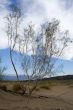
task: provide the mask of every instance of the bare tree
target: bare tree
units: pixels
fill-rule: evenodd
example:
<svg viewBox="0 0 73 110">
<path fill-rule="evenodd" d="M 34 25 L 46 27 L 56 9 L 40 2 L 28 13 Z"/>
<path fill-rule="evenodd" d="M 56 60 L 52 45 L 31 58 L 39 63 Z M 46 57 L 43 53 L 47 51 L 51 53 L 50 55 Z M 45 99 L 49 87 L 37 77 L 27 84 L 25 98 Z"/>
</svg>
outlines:
<svg viewBox="0 0 73 110">
<path fill-rule="evenodd" d="M 10 56 L 11 62 L 12 64 L 17 77 L 17 80 L 19 80 L 18 72 L 16 68 L 16 66 L 13 60 L 12 53 L 14 52 L 12 51 L 16 49 L 17 46 L 18 51 L 22 53 L 22 68 L 24 72 L 24 75 L 27 76 L 28 83 L 26 87 L 26 88 L 28 91 L 27 93 L 31 95 L 33 91 L 34 91 L 37 86 L 38 82 L 38 80 L 43 78 L 45 77 L 49 77 L 54 74 L 55 69 L 54 66 L 57 60 L 53 60 L 56 59 L 53 57 L 60 57 L 62 54 L 64 50 L 67 46 L 68 42 L 72 42 L 71 41 L 68 37 L 68 32 L 66 31 L 65 33 L 60 32 L 59 27 L 59 21 L 57 20 L 53 20 L 53 21 L 48 23 L 41 26 L 41 30 L 38 34 L 34 29 L 34 27 L 33 25 L 29 25 L 22 30 L 24 30 L 23 34 L 20 33 L 19 28 L 21 21 L 21 13 L 19 9 L 15 8 L 14 8 L 8 16 L 7 15 L 8 27 L 7 34 L 9 43 L 10 51 Z M 30 83 L 32 79 L 33 81 L 33 87 L 30 87 Z M 31 54 L 31 55 L 29 58 L 28 56 Z"/>
<path fill-rule="evenodd" d="M 26 75 L 28 80 L 29 94 L 30 94 L 36 89 L 38 82 L 38 80 L 43 78 L 45 77 L 49 77 L 54 74 L 55 70 L 54 66 L 57 61 L 54 57 L 60 57 L 62 54 L 64 50 L 67 46 L 67 44 L 71 42 L 70 38 L 68 38 L 68 32 L 63 33 L 59 31 L 59 22 L 60 21 L 56 20 L 53 21 L 49 23 L 48 22 L 46 28 L 45 25 L 41 28 L 41 33 L 36 35 L 32 25 L 29 25 L 27 31 L 25 28 L 24 35 L 24 40 L 25 38 L 24 42 L 25 42 L 23 46 L 24 48 L 25 46 L 25 49 L 24 54 L 25 52 L 27 56 L 30 52 L 31 54 L 32 52 L 31 59 L 28 59 L 28 55 L 26 58 L 24 55 L 24 61 L 23 59 L 22 65 L 24 72 Z M 30 88 L 30 81 L 33 80 L 33 84 L 34 83 L 32 88 Z M 30 67 L 31 65 L 31 69 Z"/>
<path fill-rule="evenodd" d="M 19 81 L 18 71 L 17 70 L 13 60 L 13 51 L 15 48 L 16 42 L 17 44 L 17 40 L 19 36 L 19 35 L 18 31 L 21 18 L 21 10 L 14 6 L 8 16 L 6 17 L 7 21 L 7 31 L 6 31 L 8 38 L 8 43 L 10 50 L 10 57 L 12 65 L 16 74 L 17 80 Z"/>
</svg>

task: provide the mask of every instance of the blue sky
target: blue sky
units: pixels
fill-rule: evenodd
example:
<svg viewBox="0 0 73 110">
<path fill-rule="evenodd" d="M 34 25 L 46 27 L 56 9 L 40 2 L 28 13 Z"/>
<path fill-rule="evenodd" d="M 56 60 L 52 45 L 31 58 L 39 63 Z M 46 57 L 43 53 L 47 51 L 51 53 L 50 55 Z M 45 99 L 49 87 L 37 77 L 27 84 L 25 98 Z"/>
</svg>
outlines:
<svg viewBox="0 0 73 110">
<path fill-rule="evenodd" d="M 27 24 L 32 21 L 36 26 L 37 27 L 39 27 L 39 25 L 48 20 L 49 21 L 53 18 L 55 18 L 59 20 L 60 22 L 60 28 L 62 31 L 69 30 L 69 35 L 72 39 L 73 37 L 73 0 L 0 0 L 0 49 L 4 49 L 8 48 L 8 40 L 5 32 L 6 30 L 5 25 L 6 27 L 6 22 L 4 18 L 8 13 L 10 10 L 12 6 L 13 5 L 14 5 L 21 8 L 24 20 L 22 27 L 26 24 Z M 72 74 L 73 72 L 72 68 L 73 62 L 73 60 L 70 59 L 73 59 L 73 45 L 71 45 L 73 44 L 69 45 L 65 51 L 64 56 L 63 61 L 64 67 L 64 71 L 65 69 L 66 74 Z M 4 52 L 4 54 L 3 57 L 5 54 Z"/>
</svg>

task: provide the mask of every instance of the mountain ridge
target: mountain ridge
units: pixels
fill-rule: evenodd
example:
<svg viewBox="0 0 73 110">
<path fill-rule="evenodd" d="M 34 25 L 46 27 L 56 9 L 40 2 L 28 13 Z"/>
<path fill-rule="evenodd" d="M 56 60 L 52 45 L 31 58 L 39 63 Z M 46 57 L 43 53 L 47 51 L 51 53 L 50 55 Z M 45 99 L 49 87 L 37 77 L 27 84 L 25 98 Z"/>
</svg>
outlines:
<svg viewBox="0 0 73 110">
<path fill-rule="evenodd" d="M 6 66 L 7 67 L 7 70 L 5 75 L 11 74 L 11 75 L 15 75 L 15 73 L 14 71 L 11 63 L 10 56 L 9 56 L 9 48 L 6 48 L 6 49 L 0 49 L 0 56 L 2 60 L 2 64 L 1 64 L 2 66 Z M 61 75 L 68 75 L 68 74 L 70 75 L 73 74 L 73 60 L 64 60 L 64 59 L 58 59 L 58 58 L 56 58 L 57 59 L 57 64 L 56 64 L 56 67 L 61 68 L 59 67 L 60 64 L 63 64 L 64 67 L 64 73 L 60 73 L 58 75 L 62 74 Z M 21 69 L 21 58 L 20 57 L 21 54 L 18 51 L 14 51 L 14 53 L 13 56 L 15 57 L 13 59 L 14 59 L 14 62 L 16 64 L 16 67 L 18 69 L 18 73 L 20 75 L 24 74 L 24 72 L 22 71 L 22 69 Z M 30 55 L 27 55 L 28 57 L 31 57 Z M 65 74 L 64 73 L 65 73 Z"/>
<path fill-rule="evenodd" d="M 47 78 L 43 78 L 42 80 L 73 80 L 73 75 L 64 75 L 62 76 L 55 76 Z M 8 81 L 6 80 L 11 81 L 17 81 L 17 79 L 15 75 L 8 75 L 4 76 L 4 79 L 2 80 L 5 80 Z M 19 75 L 19 80 L 22 81 L 26 81 L 27 79 L 27 77 L 23 75 Z M 40 78 L 40 80 L 41 80 L 41 79 Z"/>
</svg>

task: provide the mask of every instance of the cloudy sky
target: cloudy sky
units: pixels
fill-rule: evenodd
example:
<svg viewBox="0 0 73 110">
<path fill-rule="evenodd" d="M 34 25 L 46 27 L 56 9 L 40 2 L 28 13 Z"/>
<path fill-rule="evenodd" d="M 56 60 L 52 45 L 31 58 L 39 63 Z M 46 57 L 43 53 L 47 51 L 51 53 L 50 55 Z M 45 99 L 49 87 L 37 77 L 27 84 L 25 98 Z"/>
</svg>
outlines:
<svg viewBox="0 0 73 110">
<path fill-rule="evenodd" d="M 45 21 L 49 20 L 49 21 L 54 18 L 58 19 L 60 22 L 60 27 L 62 31 L 67 30 L 69 30 L 70 36 L 72 39 L 73 37 L 73 0 L 0 0 L 0 49 L 7 48 L 8 46 L 7 37 L 5 31 L 6 30 L 5 27 L 6 20 L 5 22 L 5 17 L 8 13 L 9 12 L 12 5 L 14 4 L 22 9 L 22 12 L 24 16 L 24 20 L 26 24 L 30 22 L 31 21 L 34 23 L 32 24 L 38 25 L 42 24 Z M 64 57 L 66 59 L 72 59 L 73 57 L 73 45 L 71 45 L 66 49 Z"/>
</svg>

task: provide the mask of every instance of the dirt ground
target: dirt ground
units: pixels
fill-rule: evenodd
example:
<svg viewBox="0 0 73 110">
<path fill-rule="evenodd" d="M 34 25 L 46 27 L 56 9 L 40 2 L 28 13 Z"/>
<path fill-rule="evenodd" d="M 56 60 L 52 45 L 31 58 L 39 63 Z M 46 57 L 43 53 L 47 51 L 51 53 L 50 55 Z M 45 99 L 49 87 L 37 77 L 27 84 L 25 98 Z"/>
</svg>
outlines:
<svg viewBox="0 0 73 110">
<path fill-rule="evenodd" d="M 58 85 L 56 86 L 51 86 L 53 87 L 49 90 L 42 90 L 42 89 L 39 91 L 35 92 L 33 96 L 31 98 L 30 97 L 28 102 L 28 98 L 26 96 L 22 96 L 17 94 L 13 94 L 8 92 L 3 92 L 5 91 L 0 90 L 0 110 L 73 110 L 73 88 L 72 86 L 64 85 Z"/>
</svg>

